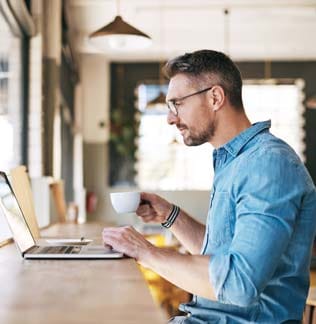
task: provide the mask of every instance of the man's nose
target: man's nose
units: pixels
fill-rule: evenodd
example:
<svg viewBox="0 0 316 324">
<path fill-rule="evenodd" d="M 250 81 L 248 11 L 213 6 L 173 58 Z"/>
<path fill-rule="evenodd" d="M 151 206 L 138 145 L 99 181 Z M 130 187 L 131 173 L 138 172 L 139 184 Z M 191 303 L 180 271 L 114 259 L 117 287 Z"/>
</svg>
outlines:
<svg viewBox="0 0 316 324">
<path fill-rule="evenodd" d="M 170 111 L 169 111 L 167 116 L 167 120 L 168 124 L 172 125 L 175 124 L 176 124 L 177 120 L 178 122 L 179 117 L 175 115 L 175 114 Z"/>
</svg>

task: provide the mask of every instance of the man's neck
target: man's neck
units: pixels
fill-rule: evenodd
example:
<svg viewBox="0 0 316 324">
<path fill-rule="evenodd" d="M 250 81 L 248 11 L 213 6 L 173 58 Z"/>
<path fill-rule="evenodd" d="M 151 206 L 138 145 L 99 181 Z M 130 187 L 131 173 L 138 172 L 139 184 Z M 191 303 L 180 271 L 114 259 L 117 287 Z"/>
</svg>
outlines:
<svg viewBox="0 0 316 324">
<path fill-rule="evenodd" d="M 210 141 L 210 144 L 215 148 L 221 147 L 239 134 L 251 126 L 251 123 L 243 110 L 241 111 L 231 110 L 228 112 L 224 112 L 218 116 L 217 127 L 214 135 Z"/>
</svg>

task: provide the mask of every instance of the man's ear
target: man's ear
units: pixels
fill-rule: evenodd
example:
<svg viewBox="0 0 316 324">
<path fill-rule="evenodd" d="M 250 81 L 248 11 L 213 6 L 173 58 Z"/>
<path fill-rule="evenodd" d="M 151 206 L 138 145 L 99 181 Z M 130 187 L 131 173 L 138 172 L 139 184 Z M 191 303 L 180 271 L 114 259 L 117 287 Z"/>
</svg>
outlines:
<svg viewBox="0 0 316 324">
<path fill-rule="evenodd" d="M 213 111 L 217 111 L 218 110 L 223 106 L 225 98 L 225 94 L 223 88 L 220 86 L 215 86 L 211 89 L 210 94 L 210 99 L 212 103 L 213 109 Z"/>
</svg>

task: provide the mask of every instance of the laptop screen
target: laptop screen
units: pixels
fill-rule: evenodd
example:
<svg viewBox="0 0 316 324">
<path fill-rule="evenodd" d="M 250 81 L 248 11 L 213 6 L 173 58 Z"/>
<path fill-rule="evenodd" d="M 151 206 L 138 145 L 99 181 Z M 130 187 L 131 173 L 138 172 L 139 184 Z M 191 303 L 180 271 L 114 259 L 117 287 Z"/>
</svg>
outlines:
<svg viewBox="0 0 316 324">
<path fill-rule="evenodd" d="M 35 244 L 35 242 L 32 236 L 16 198 L 5 174 L 2 172 L 0 172 L 0 206 L 2 209 L 7 220 L 15 241 L 21 251 L 24 252 Z"/>
</svg>

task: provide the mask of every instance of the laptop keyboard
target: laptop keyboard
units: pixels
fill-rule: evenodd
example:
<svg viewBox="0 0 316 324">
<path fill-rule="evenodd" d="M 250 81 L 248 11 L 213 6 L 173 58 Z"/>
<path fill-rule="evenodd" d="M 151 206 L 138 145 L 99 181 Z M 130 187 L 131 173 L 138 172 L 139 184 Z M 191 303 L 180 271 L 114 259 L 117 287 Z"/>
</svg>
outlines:
<svg viewBox="0 0 316 324">
<path fill-rule="evenodd" d="M 37 254 L 77 254 L 80 252 L 81 248 L 82 247 L 74 246 L 46 246 L 44 247 L 39 247 L 36 251 Z"/>
</svg>

